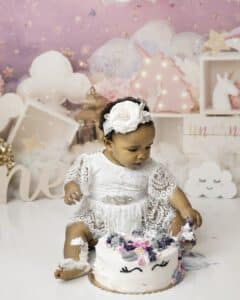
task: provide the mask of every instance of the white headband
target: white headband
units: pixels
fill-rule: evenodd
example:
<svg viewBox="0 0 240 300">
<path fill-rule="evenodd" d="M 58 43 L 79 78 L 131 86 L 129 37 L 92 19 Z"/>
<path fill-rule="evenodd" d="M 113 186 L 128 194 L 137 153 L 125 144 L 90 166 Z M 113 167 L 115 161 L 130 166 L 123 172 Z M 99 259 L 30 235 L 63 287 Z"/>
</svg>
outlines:
<svg viewBox="0 0 240 300">
<path fill-rule="evenodd" d="M 131 101 L 124 101 L 119 103 L 115 104 L 109 113 L 104 115 L 103 131 L 105 136 L 113 130 L 116 133 L 120 133 L 124 134 L 136 130 L 139 124 L 143 124 L 153 120 L 151 117 L 150 112 L 144 110 L 145 105 L 144 101 L 139 104 Z"/>
</svg>

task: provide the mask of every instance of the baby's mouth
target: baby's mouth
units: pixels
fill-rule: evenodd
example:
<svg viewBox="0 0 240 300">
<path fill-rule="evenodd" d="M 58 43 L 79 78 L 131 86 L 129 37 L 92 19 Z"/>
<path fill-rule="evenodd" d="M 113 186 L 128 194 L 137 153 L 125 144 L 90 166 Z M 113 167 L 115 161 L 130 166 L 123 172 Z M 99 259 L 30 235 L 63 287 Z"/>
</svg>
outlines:
<svg viewBox="0 0 240 300">
<path fill-rule="evenodd" d="M 137 168 L 141 167 L 143 163 L 144 162 L 140 162 L 138 163 L 134 163 L 133 166 Z"/>
</svg>

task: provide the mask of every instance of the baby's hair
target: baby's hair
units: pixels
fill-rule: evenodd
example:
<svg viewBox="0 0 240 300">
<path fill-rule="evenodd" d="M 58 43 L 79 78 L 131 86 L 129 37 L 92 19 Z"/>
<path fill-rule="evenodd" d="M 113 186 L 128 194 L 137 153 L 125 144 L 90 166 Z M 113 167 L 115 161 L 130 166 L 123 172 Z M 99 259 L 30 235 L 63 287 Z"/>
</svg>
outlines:
<svg viewBox="0 0 240 300">
<path fill-rule="evenodd" d="M 99 121 L 99 127 L 103 132 L 103 124 L 105 121 L 104 115 L 110 113 L 111 110 L 113 106 L 119 103 L 126 101 L 131 101 L 140 104 L 144 101 L 141 99 L 128 96 L 128 97 L 121 98 L 116 100 L 116 101 L 108 103 L 103 109 L 100 114 Z M 112 137 L 114 133 L 114 129 L 105 136 L 108 140 L 112 140 Z M 145 103 L 144 110 L 145 111 L 150 111 L 148 106 Z M 146 123 L 143 125 L 153 125 L 153 121 L 150 121 Z M 139 127 L 144 124 L 140 124 L 139 124 L 138 128 Z"/>
</svg>

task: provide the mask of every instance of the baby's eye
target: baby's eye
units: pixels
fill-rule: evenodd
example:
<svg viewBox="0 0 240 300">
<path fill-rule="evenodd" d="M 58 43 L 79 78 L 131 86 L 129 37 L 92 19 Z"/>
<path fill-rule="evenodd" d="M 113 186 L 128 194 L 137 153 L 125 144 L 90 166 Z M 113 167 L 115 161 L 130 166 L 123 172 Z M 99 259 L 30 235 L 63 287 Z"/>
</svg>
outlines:
<svg viewBox="0 0 240 300">
<path fill-rule="evenodd" d="M 204 183 L 206 182 L 206 179 L 203 179 L 199 178 L 199 182 Z"/>
<path fill-rule="evenodd" d="M 164 267 L 168 265 L 169 261 L 164 261 L 164 260 L 160 263 L 162 264 L 157 264 L 152 267 L 152 271 L 153 270 L 157 267 Z"/>
<path fill-rule="evenodd" d="M 135 148 L 129 148 L 128 151 L 133 152 L 135 152 L 139 149 Z"/>
<path fill-rule="evenodd" d="M 128 270 L 128 269 L 126 266 L 124 267 L 120 270 L 120 272 L 125 273 L 129 273 L 133 271 L 137 270 L 141 272 L 143 272 L 143 270 L 141 268 L 137 267 L 134 268 L 130 270 Z"/>
<path fill-rule="evenodd" d="M 213 182 L 216 183 L 220 183 L 222 181 L 219 179 L 214 179 Z"/>
<path fill-rule="evenodd" d="M 147 150 L 151 149 L 151 146 L 147 146 L 146 149 Z"/>
</svg>

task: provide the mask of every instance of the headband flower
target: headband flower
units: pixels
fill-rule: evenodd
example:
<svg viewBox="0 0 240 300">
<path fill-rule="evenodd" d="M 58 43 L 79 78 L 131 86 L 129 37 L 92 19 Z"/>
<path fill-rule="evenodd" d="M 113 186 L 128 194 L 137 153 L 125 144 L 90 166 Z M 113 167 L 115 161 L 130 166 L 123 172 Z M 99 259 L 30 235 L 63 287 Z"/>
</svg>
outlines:
<svg viewBox="0 0 240 300">
<path fill-rule="evenodd" d="M 126 101 L 115 104 L 109 113 L 104 115 L 105 122 L 103 124 L 103 130 L 105 136 L 112 131 L 116 133 L 120 133 L 124 134 L 136 130 L 139 124 L 143 124 L 153 120 L 151 117 L 150 112 L 144 110 L 145 105 L 143 101 L 139 104 L 131 101 Z"/>
</svg>

